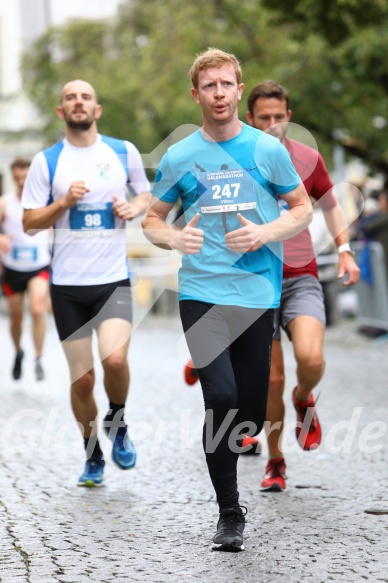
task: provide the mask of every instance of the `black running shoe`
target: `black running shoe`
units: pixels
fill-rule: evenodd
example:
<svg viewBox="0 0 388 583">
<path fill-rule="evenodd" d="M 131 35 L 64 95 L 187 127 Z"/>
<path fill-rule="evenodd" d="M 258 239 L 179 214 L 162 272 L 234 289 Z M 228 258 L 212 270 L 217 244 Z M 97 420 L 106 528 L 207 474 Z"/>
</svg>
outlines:
<svg viewBox="0 0 388 583">
<path fill-rule="evenodd" d="M 247 512 L 246 506 L 230 508 L 221 510 L 219 520 L 217 526 L 217 531 L 213 539 L 213 550 L 216 550 L 230 552 L 236 552 L 244 550 L 243 539 L 243 533 L 245 526 L 245 516 Z"/>
<path fill-rule="evenodd" d="M 45 375 L 44 371 L 40 362 L 40 360 L 36 360 L 35 364 L 35 368 L 36 380 L 39 381 L 44 380 L 45 376 Z"/>
<path fill-rule="evenodd" d="M 22 370 L 22 361 L 24 356 L 24 352 L 21 348 L 16 354 L 14 366 L 12 371 L 12 375 L 15 380 L 19 380 L 21 378 Z"/>
</svg>

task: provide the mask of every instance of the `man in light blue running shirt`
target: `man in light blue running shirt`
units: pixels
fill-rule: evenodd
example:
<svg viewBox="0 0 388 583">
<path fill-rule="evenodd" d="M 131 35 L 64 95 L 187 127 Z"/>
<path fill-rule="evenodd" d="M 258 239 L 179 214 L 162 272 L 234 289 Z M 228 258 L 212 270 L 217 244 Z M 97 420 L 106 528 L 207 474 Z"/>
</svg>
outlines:
<svg viewBox="0 0 388 583">
<path fill-rule="evenodd" d="M 273 326 L 273 309 L 279 306 L 282 275 L 282 240 L 292 237 L 308 225 L 312 217 L 312 209 L 304 187 L 292 164 L 288 153 L 278 139 L 246 125 L 238 119 L 237 105 L 242 95 L 241 68 L 235 56 L 216 49 L 209 49 L 197 57 L 190 71 L 194 101 L 202 108 L 203 127 L 169 149 L 160 163 L 152 190 L 153 196 L 143 222 L 146 237 L 154 244 L 164 249 L 178 249 L 183 255 L 179 278 L 179 300 L 181 319 L 188 346 L 201 383 L 206 411 L 203 438 L 204 449 L 210 476 L 216 493 L 220 514 L 213 549 L 228 551 L 243 550 L 244 508 L 240 506 L 237 485 L 237 463 L 243 434 L 252 435 L 260 430 L 265 420 Z M 187 224 L 181 231 L 168 227 L 166 217 L 179 198 L 182 204 Z M 280 214 L 278 195 L 287 202 L 289 210 Z"/>
</svg>

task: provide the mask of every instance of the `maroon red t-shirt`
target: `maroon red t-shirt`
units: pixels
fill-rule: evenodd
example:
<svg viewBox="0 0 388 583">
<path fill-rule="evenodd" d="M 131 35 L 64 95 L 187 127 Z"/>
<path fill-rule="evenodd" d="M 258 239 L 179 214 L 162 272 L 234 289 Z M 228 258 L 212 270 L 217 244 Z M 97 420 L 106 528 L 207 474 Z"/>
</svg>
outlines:
<svg viewBox="0 0 388 583">
<path fill-rule="evenodd" d="M 312 148 L 294 140 L 285 137 L 283 143 L 290 154 L 293 163 L 304 185 L 309 196 L 315 199 L 323 210 L 329 210 L 334 207 L 337 203 L 332 191 L 333 185 L 331 181 L 323 159 L 319 152 Z M 307 228 L 293 238 L 284 241 L 284 256 L 283 277 L 286 278 L 296 277 L 308 274 L 318 277 L 318 270 L 309 229 Z"/>
</svg>

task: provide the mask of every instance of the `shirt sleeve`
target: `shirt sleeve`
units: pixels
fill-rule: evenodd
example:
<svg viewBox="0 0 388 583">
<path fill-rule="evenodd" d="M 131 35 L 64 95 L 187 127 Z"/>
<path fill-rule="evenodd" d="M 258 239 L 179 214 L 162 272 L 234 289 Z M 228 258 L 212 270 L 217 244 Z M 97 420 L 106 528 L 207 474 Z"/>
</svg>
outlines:
<svg viewBox="0 0 388 583">
<path fill-rule="evenodd" d="M 319 153 L 316 166 L 313 172 L 313 187 L 311 191 L 311 196 L 313 196 L 315 200 L 319 201 L 319 205 L 322 210 L 330 210 L 336 206 L 337 202 L 333 192 L 333 185 L 323 159 Z"/>
<path fill-rule="evenodd" d="M 275 162 L 272 171 L 271 181 L 276 192 L 280 195 L 285 194 L 295 189 L 300 184 L 301 180 L 291 160 L 290 154 L 284 146 L 283 146 L 279 140 L 275 156 Z"/>
<path fill-rule="evenodd" d="M 128 175 L 130 182 L 132 188 L 135 195 L 150 191 L 150 184 L 147 178 L 143 164 L 141 156 L 137 148 L 130 142 L 125 142 L 127 150 L 127 159 Z"/>
<path fill-rule="evenodd" d="M 44 207 L 48 205 L 51 197 L 51 187 L 47 162 L 44 154 L 40 151 L 33 159 L 27 174 L 26 180 L 23 188 L 22 199 L 22 206 L 26 209 L 35 209 Z"/>
<path fill-rule="evenodd" d="M 179 185 L 179 179 L 172 170 L 169 161 L 168 151 L 163 157 L 157 170 L 154 182 L 150 192 L 164 202 L 170 203 L 174 204 L 178 199 L 181 192 Z"/>
</svg>

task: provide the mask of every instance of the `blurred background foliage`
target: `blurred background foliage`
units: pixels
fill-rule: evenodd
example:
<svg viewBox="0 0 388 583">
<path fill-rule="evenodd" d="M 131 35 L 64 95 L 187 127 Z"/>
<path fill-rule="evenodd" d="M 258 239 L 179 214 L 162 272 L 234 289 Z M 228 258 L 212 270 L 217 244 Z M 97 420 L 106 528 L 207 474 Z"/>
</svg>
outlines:
<svg viewBox="0 0 388 583">
<path fill-rule="evenodd" d="M 388 174 L 388 60 L 385 55 L 388 44 L 388 2 L 384 0 L 249 0 L 198 0 L 189 3 L 184 0 L 129 0 L 121 6 L 117 19 L 106 23 L 74 21 L 64 27 L 50 29 L 23 58 L 23 77 L 26 90 L 44 118 L 44 134 L 48 144 L 60 137 L 64 127 L 54 114 L 62 86 L 72 78 L 86 79 L 95 86 L 104 114 L 99 123 L 99 130 L 104 133 L 133 141 L 143 153 L 151 152 L 181 124 L 201 124 L 199 107 L 191 99 L 188 72 L 195 55 L 211 45 L 235 54 L 242 63 L 245 91 L 240 108 L 240 118 L 245 119 L 246 97 L 255 84 L 267 79 L 274 79 L 289 89 L 294 121 L 312 132 L 322 153 L 327 156 L 335 143 L 340 141 L 348 152 L 364 160 L 371 168 Z"/>
</svg>

